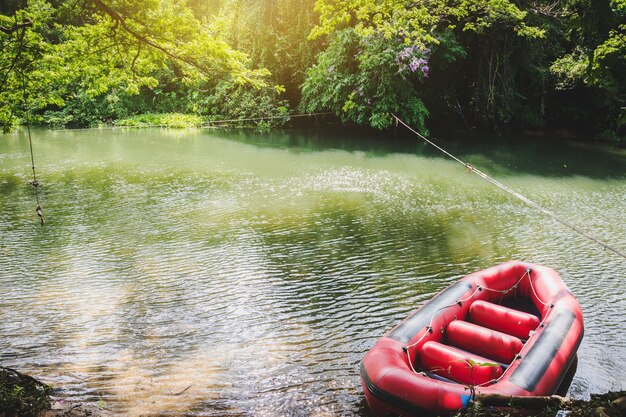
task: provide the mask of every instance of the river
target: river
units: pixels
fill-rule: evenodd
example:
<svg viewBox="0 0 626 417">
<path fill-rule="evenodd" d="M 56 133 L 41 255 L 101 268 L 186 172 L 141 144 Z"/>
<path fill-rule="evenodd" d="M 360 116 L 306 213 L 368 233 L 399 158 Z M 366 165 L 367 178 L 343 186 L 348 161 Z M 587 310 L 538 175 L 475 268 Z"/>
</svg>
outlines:
<svg viewBox="0 0 626 417">
<path fill-rule="evenodd" d="M 21 132 L 0 136 L 0 363 L 30 374 L 57 388 L 57 395 L 96 404 L 123 416 L 368 416 L 359 381 L 358 363 L 368 349 L 400 319 L 463 275 L 511 259 L 541 263 L 556 269 L 582 304 L 586 329 L 570 394 L 581 399 L 593 393 L 626 388 L 626 261 L 506 194 L 412 137 L 382 138 L 339 131 L 285 131 L 266 133 L 243 131 L 150 129 L 146 130 L 34 131 L 33 141 L 46 227 L 38 226 L 27 136 Z M 626 151 L 551 139 L 457 137 L 439 141 L 452 152 L 619 250 L 626 251 Z"/>
</svg>

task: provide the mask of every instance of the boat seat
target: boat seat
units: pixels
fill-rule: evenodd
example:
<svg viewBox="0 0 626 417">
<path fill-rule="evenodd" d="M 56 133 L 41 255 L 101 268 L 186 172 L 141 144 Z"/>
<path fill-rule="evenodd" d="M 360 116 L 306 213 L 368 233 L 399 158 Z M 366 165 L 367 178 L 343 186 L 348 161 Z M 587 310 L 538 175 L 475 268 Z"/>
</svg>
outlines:
<svg viewBox="0 0 626 417">
<path fill-rule="evenodd" d="M 521 340 L 517 337 L 471 323 L 457 320 L 452 322 L 447 326 L 445 334 L 446 334 L 447 343 L 462 349 L 488 358 L 506 364 L 510 364 L 523 347 Z"/>
<path fill-rule="evenodd" d="M 501 366 L 488 359 L 466 351 L 434 341 L 428 341 L 421 348 L 419 352 L 419 358 L 422 369 L 440 376 L 451 379 L 460 383 L 468 385 L 479 385 L 497 379 L 503 372 Z"/>
<path fill-rule="evenodd" d="M 472 323 L 514 336 L 524 340 L 529 338 L 529 332 L 536 330 L 540 323 L 540 320 L 532 314 L 499 305 L 481 300 L 474 301 L 469 309 L 469 316 Z"/>
</svg>

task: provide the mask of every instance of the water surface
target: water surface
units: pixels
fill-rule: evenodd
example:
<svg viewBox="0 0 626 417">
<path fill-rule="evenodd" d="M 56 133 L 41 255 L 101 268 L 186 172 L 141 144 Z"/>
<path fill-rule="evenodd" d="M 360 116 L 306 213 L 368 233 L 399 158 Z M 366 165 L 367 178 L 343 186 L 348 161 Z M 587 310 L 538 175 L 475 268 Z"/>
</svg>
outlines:
<svg viewBox="0 0 626 417">
<path fill-rule="evenodd" d="M 579 351 L 579 368 L 569 393 L 577 398 L 609 390 L 626 389 L 625 261 L 528 207 L 415 140 L 399 137 L 381 138 L 337 132 L 301 131 L 267 133 L 156 129 L 136 130 L 36 131 L 33 137 L 47 227 L 37 225 L 27 140 L 23 132 L 0 137 L 0 363 L 33 375 L 58 388 L 57 395 L 99 404 L 123 416 L 368 416 L 358 378 L 358 363 L 368 349 L 399 320 L 462 275 L 511 259 L 542 263 L 558 270 L 584 308 L 586 334 Z M 439 140 L 452 152 L 592 234 L 626 252 L 626 153 L 549 139 L 460 137 Z"/>
</svg>

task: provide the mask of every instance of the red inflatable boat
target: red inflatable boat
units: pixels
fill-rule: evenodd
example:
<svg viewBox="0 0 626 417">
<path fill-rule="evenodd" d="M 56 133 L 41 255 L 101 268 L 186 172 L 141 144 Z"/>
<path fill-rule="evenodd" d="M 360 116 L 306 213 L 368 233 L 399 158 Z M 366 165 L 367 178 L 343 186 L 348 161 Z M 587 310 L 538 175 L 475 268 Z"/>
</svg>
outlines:
<svg viewBox="0 0 626 417">
<path fill-rule="evenodd" d="M 501 265 L 468 275 L 443 291 L 400 323 L 375 344 L 362 361 L 360 370 L 362 385 L 370 408 L 379 416 L 392 415 L 413 416 L 428 413 L 444 415 L 453 413 L 467 406 L 473 395 L 498 394 L 506 396 L 552 395 L 557 389 L 575 358 L 577 349 L 583 337 L 583 321 L 580 305 L 554 270 L 539 265 L 520 262 L 508 262 Z"/>
</svg>

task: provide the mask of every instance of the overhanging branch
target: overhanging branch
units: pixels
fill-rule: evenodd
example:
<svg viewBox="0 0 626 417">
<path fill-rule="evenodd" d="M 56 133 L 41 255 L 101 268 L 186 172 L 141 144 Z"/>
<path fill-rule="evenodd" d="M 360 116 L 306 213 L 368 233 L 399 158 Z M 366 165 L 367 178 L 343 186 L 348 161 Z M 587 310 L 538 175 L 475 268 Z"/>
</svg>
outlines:
<svg viewBox="0 0 626 417">
<path fill-rule="evenodd" d="M 151 47 L 163 53 L 173 59 L 182 62 L 195 68 L 206 75 L 211 75 L 210 69 L 204 66 L 193 59 L 188 57 L 182 56 L 171 51 L 165 47 L 150 39 L 140 33 L 129 27 L 124 16 L 100 0 L 89 0 L 95 5 L 97 9 L 106 14 L 113 19 L 115 23 L 120 25 L 126 32 L 142 43 Z"/>
<path fill-rule="evenodd" d="M 33 22 L 29 20 L 25 20 L 27 21 L 13 25 L 15 26 L 10 27 L 0 26 L 0 31 L 8 35 L 9 35 L 19 30 L 27 27 L 31 27 L 33 26 Z"/>
</svg>

